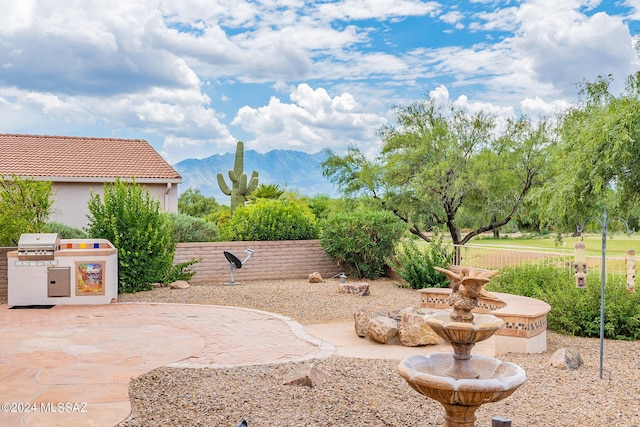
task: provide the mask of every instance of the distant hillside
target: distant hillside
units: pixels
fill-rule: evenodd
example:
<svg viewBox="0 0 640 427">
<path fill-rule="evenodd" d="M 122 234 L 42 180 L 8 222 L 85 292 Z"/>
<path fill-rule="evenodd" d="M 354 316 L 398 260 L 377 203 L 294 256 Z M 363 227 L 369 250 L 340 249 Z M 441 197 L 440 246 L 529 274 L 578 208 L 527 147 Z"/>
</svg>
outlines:
<svg viewBox="0 0 640 427">
<path fill-rule="evenodd" d="M 294 190 L 304 195 L 311 196 L 319 194 L 327 194 L 333 197 L 337 195 L 335 187 L 322 175 L 319 164 L 327 158 L 327 150 L 312 154 L 290 150 L 274 150 L 264 154 L 251 150 L 246 150 L 244 160 L 244 171 L 249 177 L 254 169 L 259 172 L 259 183 L 268 184 L 276 184 L 288 190 Z M 207 197 L 213 196 L 219 204 L 229 204 L 228 197 L 221 192 L 218 186 L 216 177 L 217 173 L 222 173 L 226 182 L 230 185 L 228 170 L 233 168 L 235 153 L 228 153 L 221 155 L 214 155 L 204 159 L 188 159 L 173 165 L 183 178 L 183 183 L 179 185 L 180 193 L 190 188 L 198 189 Z"/>
</svg>

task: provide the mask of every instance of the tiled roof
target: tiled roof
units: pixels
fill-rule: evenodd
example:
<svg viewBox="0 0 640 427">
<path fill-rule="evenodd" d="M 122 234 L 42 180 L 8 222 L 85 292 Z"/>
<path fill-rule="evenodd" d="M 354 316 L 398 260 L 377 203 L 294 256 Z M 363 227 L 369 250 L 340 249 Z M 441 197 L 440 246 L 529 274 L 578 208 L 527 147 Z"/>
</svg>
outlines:
<svg viewBox="0 0 640 427">
<path fill-rule="evenodd" d="M 138 139 L 122 139 L 32 135 L 0 134 L 0 175 L 8 176 L 37 177 L 60 178 L 71 181 L 82 181 L 82 179 L 110 179 L 118 177 L 125 179 L 148 180 L 164 180 L 174 182 L 181 182 L 181 176 L 153 148 L 147 141 Z"/>
</svg>

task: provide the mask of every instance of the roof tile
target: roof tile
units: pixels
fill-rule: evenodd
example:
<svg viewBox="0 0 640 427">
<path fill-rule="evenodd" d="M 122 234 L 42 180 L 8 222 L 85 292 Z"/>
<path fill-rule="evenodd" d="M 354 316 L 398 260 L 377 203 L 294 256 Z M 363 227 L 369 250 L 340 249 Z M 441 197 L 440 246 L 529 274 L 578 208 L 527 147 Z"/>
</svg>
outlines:
<svg viewBox="0 0 640 427">
<path fill-rule="evenodd" d="M 16 175 L 26 177 L 94 178 L 113 178 L 156 179 L 181 180 L 181 176 L 153 148 L 147 141 L 139 139 L 123 139 L 37 135 L 0 134 L 0 175 Z"/>
</svg>

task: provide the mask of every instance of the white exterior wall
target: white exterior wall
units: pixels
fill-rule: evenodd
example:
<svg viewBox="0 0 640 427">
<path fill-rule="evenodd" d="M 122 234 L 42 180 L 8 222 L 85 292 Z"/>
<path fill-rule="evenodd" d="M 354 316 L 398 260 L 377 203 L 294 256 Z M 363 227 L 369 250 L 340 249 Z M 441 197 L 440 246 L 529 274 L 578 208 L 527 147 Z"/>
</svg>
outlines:
<svg viewBox="0 0 640 427">
<path fill-rule="evenodd" d="M 98 194 L 102 197 L 104 193 L 104 184 L 100 182 L 90 183 L 56 182 L 53 185 L 52 197 L 54 201 L 49 219 L 49 221 L 59 222 L 72 227 L 82 229 L 88 224 L 88 216 L 89 214 L 88 203 L 92 194 Z M 163 211 L 178 213 L 178 184 L 157 183 L 142 183 L 149 191 L 151 196 L 157 199 L 160 203 L 160 209 Z"/>
</svg>

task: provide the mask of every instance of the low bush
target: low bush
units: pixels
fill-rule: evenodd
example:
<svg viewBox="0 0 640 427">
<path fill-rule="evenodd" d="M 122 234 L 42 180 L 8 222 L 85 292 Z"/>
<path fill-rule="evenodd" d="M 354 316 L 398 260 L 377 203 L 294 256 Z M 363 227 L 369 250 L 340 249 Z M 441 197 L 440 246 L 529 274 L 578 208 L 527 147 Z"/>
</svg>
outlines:
<svg viewBox="0 0 640 427">
<path fill-rule="evenodd" d="M 58 222 L 50 222 L 45 224 L 42 232 L 49 233 L 57 233 L 61 239 L 82 239 L 87 238 L 87 234 L 82 230 L 78 228 L 71 227 L 62 223 Z"/>
<path fill-rule="evenodd" d="M 432 287 L 441 288 L 448 287 L 449 282 L 446 276 L 436 271 L 433 267 L 437 266 L 447 268 L 451 261 L 451 254 L 448 252 L 446 243 L 441 235 L 437 235 L 426 247 L 421 247 L 413 240 L 408 240 L 402 243 L 400 249 L 397 254 L 394 264 L 396 268 L 396 272 L 414 289 L 419 289 Z"/>
<path fill-rule="evenodd" d="M 152 197 L 147 189 L 135 183 L 127 183 L 117 180 L 114 184 L 105 183 L 103 198 L 96 194 L 91 196 L 89 203 L 90 219 L 87 230 L 90 237 L 108 239 L 118 250 L 118 293 L 129 293 L 151 289 L 154 282 L 166 283 L 170 274 L 174 275 L 173 259 L 175 244 L 171 236 L 171 226 L 166 216 L 160 212 L 160 206 L 158 200 Z"/>
<path fill-rule="evenodd" d="M 219 240 L 220 234 L 218 229 L 214 224 L 203 219 L 184 214 L 169 213 L 167 215 L 172 228 L 172 234 L 174 242 L 178 243 L 185 242 L 209 242 Z"/>
<path fill-rule="evenodd" d="M 363 278 L 376 278 L 382 275 L 384 266 L 392 260 L 395 255 L 395 249 L 406 230 L 406 225 L 389 211 L 375 210 L 364 208 L 357 208 L 351 211 L 331 213 L 323 223 L 321 227 L 321 243 L 327 255 L 348 270 L 348 274 Z"/>
<path fill-rule="evenodd" d="M 165 274 L 163 278 L 162 283 L 170 283 L 181 280 L 187 281 L 191 279 L 196 273 L 191 267 L 202 260 L 202 258 L 198 259 L 191 259 L 182 263 L 174 264 Z"/>
<path fill-rule="evenodd" d="M 269 199 L 256 199 L 253 203 L 237 208 L 229 220 L 224 222 L 221 226 L 222 239 L 226 241 L 265 241 L 288 240 L 303 240 L 314 239 L 318 237 L 318 230 L 316 218 L 306 204 L 292 201 Z"/>
<path fill-rule="evenodd" d="M 568 269 L 549 266 L 522 265 L 503 269 L 488 285 L 487 290 L 508 293 L 532 297 L 545 301 L 553 307 L 547 317 L 548 327 L 555 332 L 584 337 L 599 337 L 600 331 L 601 283 L 599 274 L 589 274 L 586 289 L 575 288 L 573 276 Z M 640 340 L 640 293 L 627 293 L 624 276 L 609 278 L 605 288 L 605 301 L 604 334 L 606 338 L 624 340 Z"/>
</svg>

